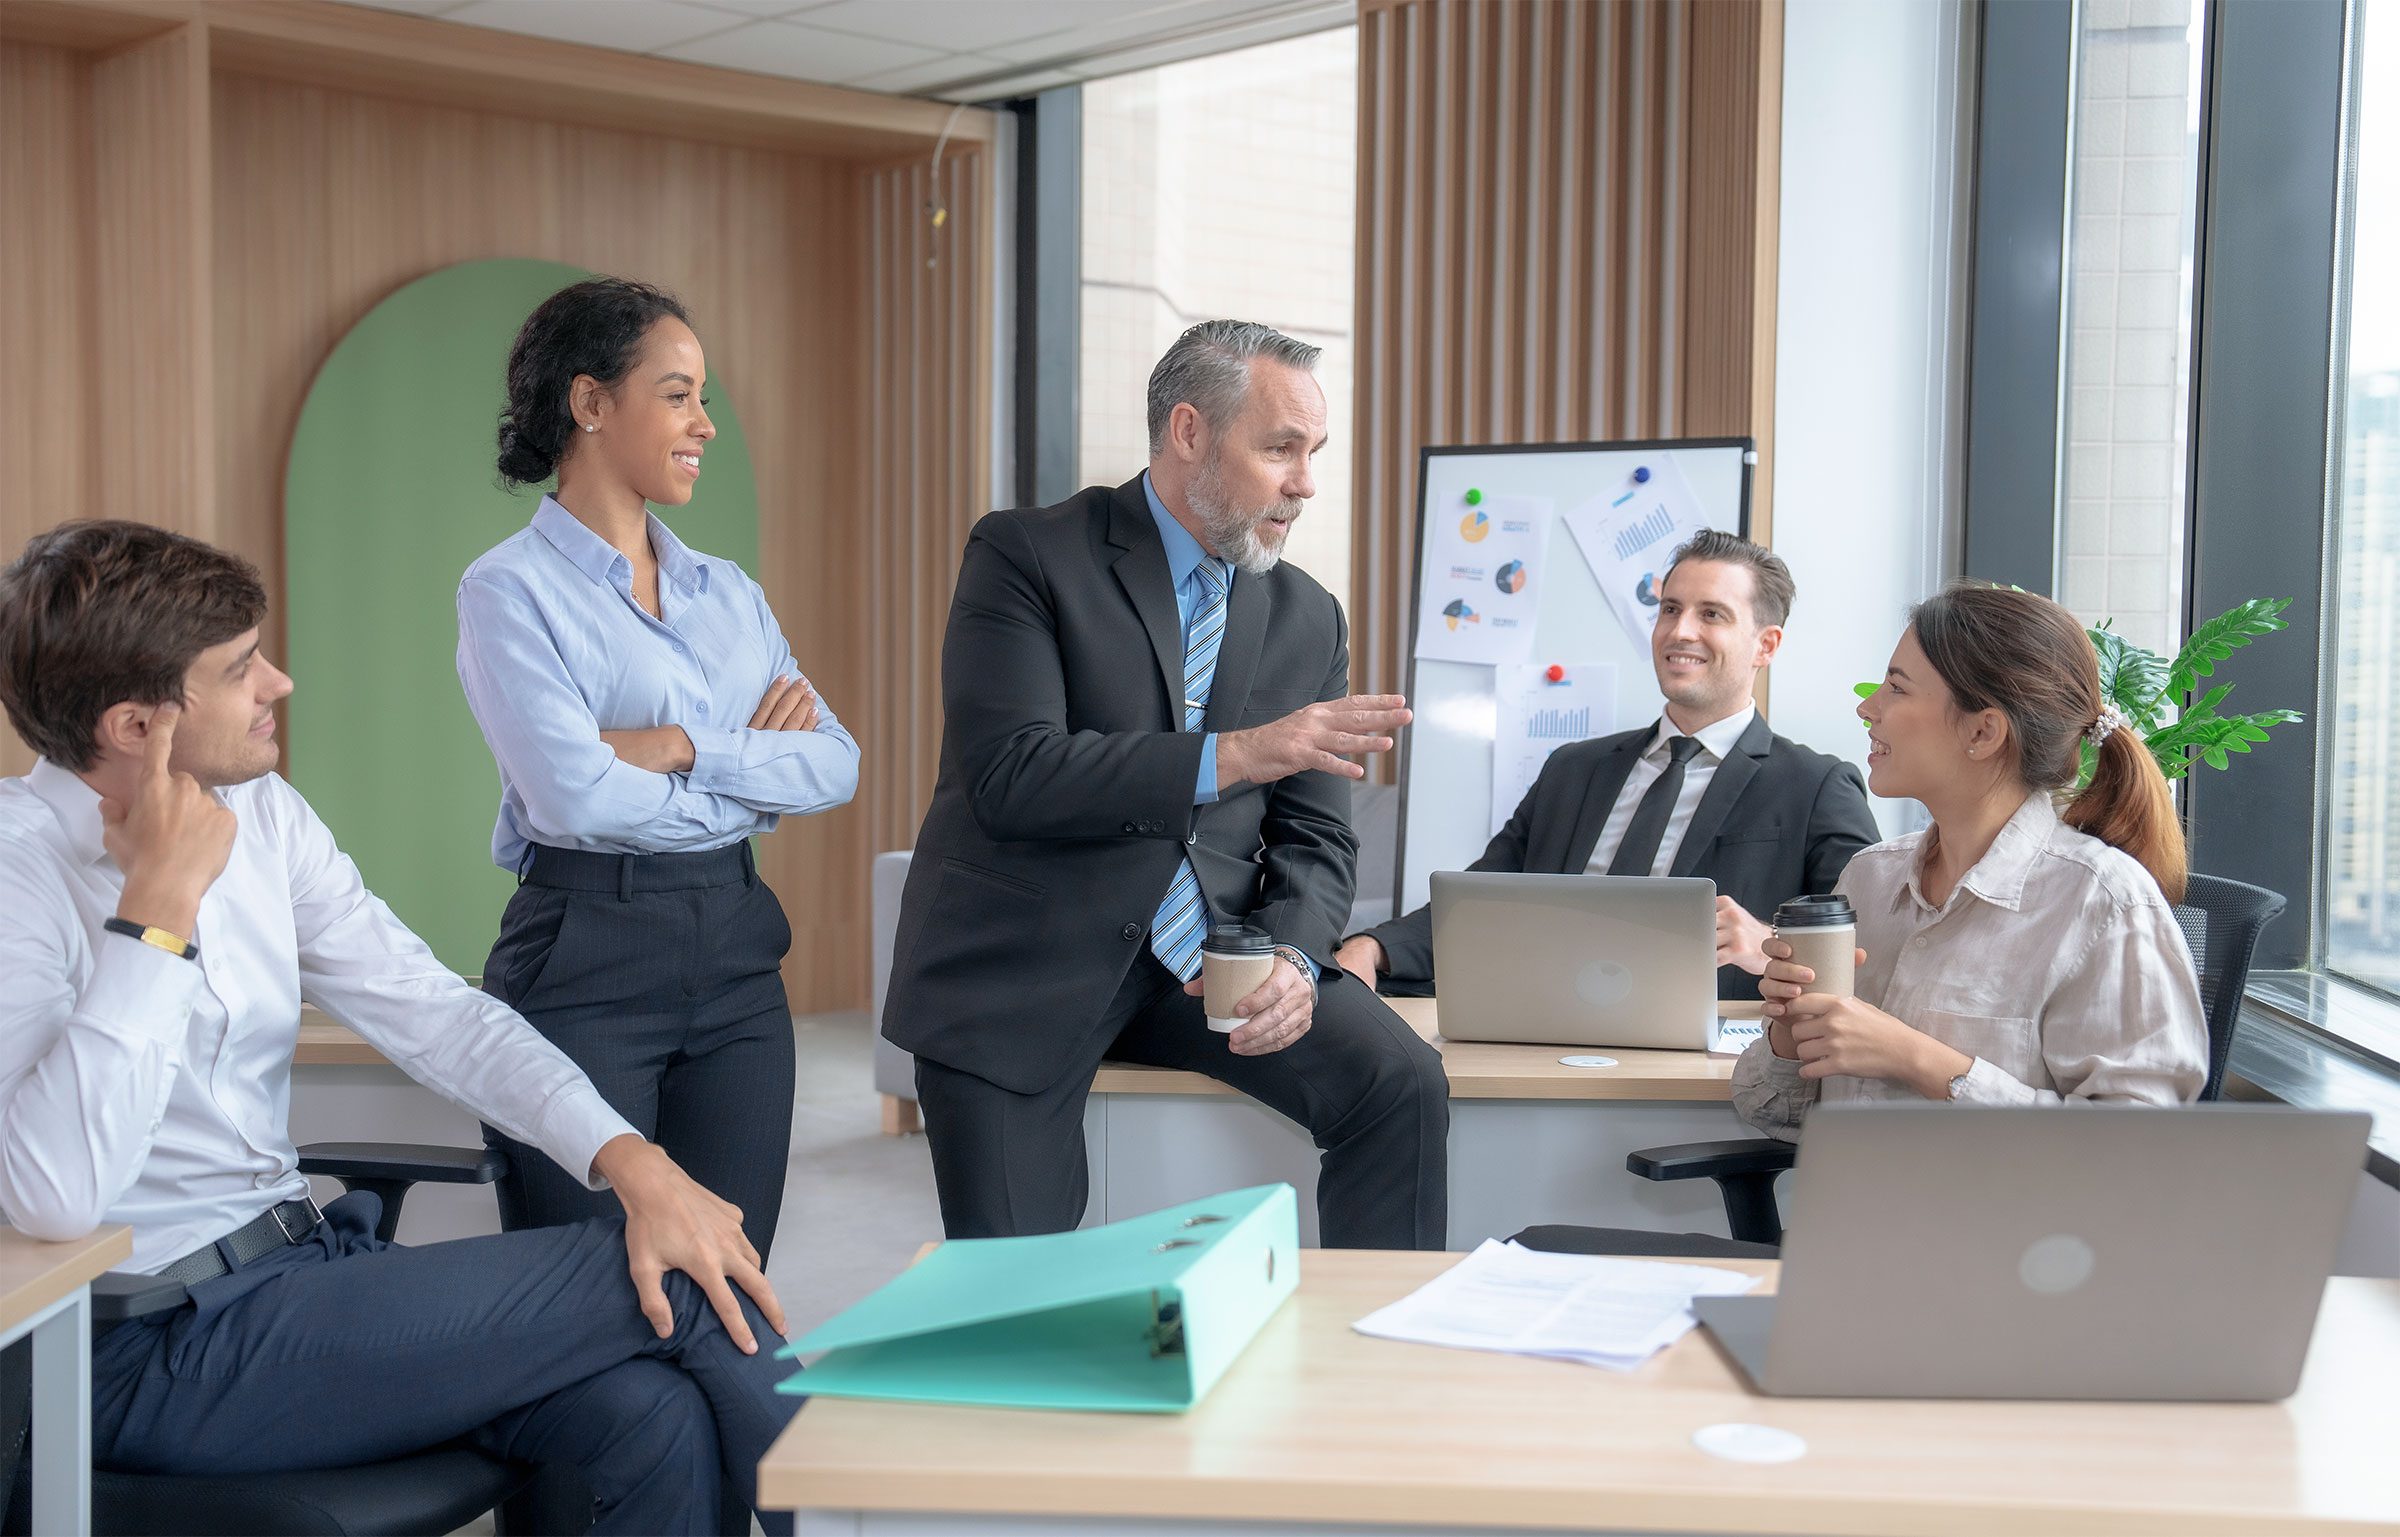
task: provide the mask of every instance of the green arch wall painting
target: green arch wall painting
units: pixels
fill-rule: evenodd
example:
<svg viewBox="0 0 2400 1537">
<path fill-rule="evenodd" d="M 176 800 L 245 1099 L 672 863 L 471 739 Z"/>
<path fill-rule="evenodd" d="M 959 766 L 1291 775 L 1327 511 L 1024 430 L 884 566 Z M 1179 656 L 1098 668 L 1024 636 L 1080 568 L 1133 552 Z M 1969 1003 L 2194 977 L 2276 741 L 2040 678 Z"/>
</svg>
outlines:
<svg viewBox="0 0 2400 1537">
<path fill-rule="evenodd" d="M 455 970 L 480 972 L 515 877 L 492 866 L 488 848 L 498 801 L 498 774 L 465 702 L 455 671 L 457 581 L 469 563 L 529 520 L 540 492 L 501 490 L 492 461 L 507 351 L 522 320 L 546 296 L 589 273 L 560 263 L 516 259 L 469 262 L 423 276 L 384 299 L 339 342 L 312 383 L 297 428 L 285 475 L 285 612 L 294 694 L 288 705 L 289 771 L 377 893 Z M 727 386 L 712 366 L 709 475 L 671 522 L 694 547 L 757 572 L 758 506 L 750 456 Z"/>
</svg>

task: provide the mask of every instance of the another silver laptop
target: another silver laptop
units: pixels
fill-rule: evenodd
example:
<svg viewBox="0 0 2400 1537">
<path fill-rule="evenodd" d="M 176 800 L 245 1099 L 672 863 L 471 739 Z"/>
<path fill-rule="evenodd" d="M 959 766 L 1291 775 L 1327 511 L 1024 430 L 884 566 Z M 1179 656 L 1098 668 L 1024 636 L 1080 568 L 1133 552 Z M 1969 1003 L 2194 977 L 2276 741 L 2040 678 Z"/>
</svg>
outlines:
<svg viewBox="0 0 2400 1537">
<path fill-rule="evenodd" d="M 1709 879 L 1437 871 L 1430 877 L 1433 941 L 1441 1034 L 1445 1039 L 1605 1047 L 1706 1049 L 1716 1017 L 1715 886 Z"/>
<path fill-rule="evenodd" d="M 1797 1396 L 2089 1400 L 2272 1401 L 2296 1388 L 2327 1277 L 2359 1184 L 2370 1117 L 2265 1105 L 1984 1107 L 1900 1104 L 1823 1107 L 1809 1116 L 1796 1172 L 1778 1296 L 1698 1298 L 1697 1315 L 1764 1393 Z"/>
</svg>

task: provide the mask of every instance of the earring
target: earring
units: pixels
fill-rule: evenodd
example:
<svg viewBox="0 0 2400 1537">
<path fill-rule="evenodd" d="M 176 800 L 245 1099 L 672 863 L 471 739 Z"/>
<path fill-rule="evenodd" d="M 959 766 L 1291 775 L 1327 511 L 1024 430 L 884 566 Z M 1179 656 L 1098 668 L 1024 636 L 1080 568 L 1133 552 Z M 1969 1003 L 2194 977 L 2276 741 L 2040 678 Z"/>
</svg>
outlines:
<svg viewBox="0 0 2400 1537">
<path fill-rule="evenodd" d="M 599 429 L 597 423 L 587 423 L 583 425 L 583 430 L 588 433 L 595 432 Z"/>
</svg>

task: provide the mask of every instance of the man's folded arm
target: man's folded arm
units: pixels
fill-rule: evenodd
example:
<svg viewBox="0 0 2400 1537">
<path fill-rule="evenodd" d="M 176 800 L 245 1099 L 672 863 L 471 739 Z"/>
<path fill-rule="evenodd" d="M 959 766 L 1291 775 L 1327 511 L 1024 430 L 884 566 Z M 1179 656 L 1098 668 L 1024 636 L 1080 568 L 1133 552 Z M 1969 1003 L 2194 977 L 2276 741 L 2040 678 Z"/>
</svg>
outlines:
<svg viewBox="0 0 2400 1537">
<path fill-rule="evenodd" d="M 520 1141 L 540 1148 L 575 1178 L 600 1189 L 592 1160 L 604 1144 L 635 1129 L 610 1107 L 578 1067 L 506 1005 L 464 983 L 363 884 L 356 867 L 298 792 L 275 778 L 274 811 L 290 874 L 302 997 L 363 1036 L 404 1072 Z"/>
<path fill-rule="evenodd" d="M 995 512 L 978 523 L 967 545 L 945 639 L 942 674 L 946 732 L 958 753 L 972 813 L 987 836 L 1002 841 L 1149 836 L 1182 841 L 1188 829 L 1205 742 L 1198 732 L 1069 730 L 1066 686 L 1053 613 L 1030 542 L 1014 518 Z M 1156 662 L 1147 646 L 1122 658 L 1128 672 L 1154 677 Z"/>
<path fill-rule="evenodd" d="M 0 1216 L 31 1237 L 55 1241 L 81 1237 L 98 1227 L 146 1162 L 171 1093 L 191 1012 L 204 980 L 199 965 L 130 937 L 101 934 L 87 979 L 78 986 L 70 962 L 85 941 L 68 930 L 72 908 L 66 894 L 28 893 L 11 881 L 7 894 L 15 910 L 0 917 Z"/>
</svg>

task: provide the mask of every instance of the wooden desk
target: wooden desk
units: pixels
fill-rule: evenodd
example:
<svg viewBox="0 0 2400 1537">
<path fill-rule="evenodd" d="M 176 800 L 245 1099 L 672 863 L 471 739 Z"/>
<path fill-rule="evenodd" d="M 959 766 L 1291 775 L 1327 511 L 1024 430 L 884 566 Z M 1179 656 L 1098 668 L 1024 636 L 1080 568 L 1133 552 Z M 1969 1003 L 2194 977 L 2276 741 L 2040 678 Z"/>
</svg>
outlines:
<svg viewBox="0 0 2400 1537">
<path fill-rule="evenodd" d="M 1348 1326 L 1437 1273 L 1456 1256 L 1309 1251 L 1298 1292 L 1195 1412 L 1181 1416 L 1069 1414 L 823 1400 L 807 1404 L 761 1464 L 761 1503 L 800 1511 L 803 1536 L 1041 1531 L 1061 1537 L 1292 1531 L 1338 1521 L 1345 1533 L 1416 1528 L 1641 1532 L 2087 1534 L 2193 1537 L 2400 1530 L 2400 1463 L 2390 1443 L 2392 1383 L 2400 1380 L 2400 1281 L 2333 1280 L 2299 1394 L 2279 1405 L 2041 1404 L 1774 1399 L 1756 1395 L 1701 1330 L 1633 1373 L 1366 1339 Z M 1806 1438 L 1806 1456 L 1774 1467 L 1728 1463 L 1696 1450 L 1693 1432 L 1723 1422 L 1768 1423 Z M 1773 1276 L 1774 1265 L 1732 1265 Z"/>
<path fill-rule="evenodd" d="M 1729 1110 L 1731 1059 L 1691 1052 L 1448 1042 L 1439 1038 L 1436 999 L 1392 999 L 1394 1011 L 1442 1053 L 1450 1088 L 1449 1170 L 1450 1210 L 1446 1247 L 1462 1250 L 1535 1224 L 1564 1222 L 1665 1231 L 1726 1232 L 1721 1200 L 1710 1182 L 1650 1183 L 1626 1173 L 1625 1156 L 1644 1147 L 1753 1135 Z M 1110 1063 L 1099 1069 L 1084 1118 L 1092 1194 L 1086 1221 L 1104 1223 L 1232 1188 L 1280 1180 L 1294 1184 L 1301 1197 L 1303 1243 L 1316 1242 L 1314 1196 L 1319 1156 L 1305 1131 L 1202 1074 Z M 1613 1057 L 1613 1067 L 1568 1067 L 1560 1059 L 1580 1054 Z"/>
<path fill-rule="evenodd" d="M 1577 1053 L 1577 1048 L 1474 1042 L 1448 1042 L 1439 1037 L 1437 999 L 1398 998 L 1385 1000 L 1409 1026 L 1441 1052 L 1453 1099 L 1550 1099 L 1727 1102 L 1732 1060 L 1689 1051 L 1611 1049 L 1592 1053 L 1616 1058 L 1618 1066 L 1602 1069 L 1565 1067 L 1559 1058 Z M 1201 1074 L 1111 1062 L 1104 1064 L 1094 1079 L 1094 1093 L 1139 1094 L 1234 1094 L 1232 1090 Z"/>
<path fill-rule="evenodd" d="M 32 1335 L 31 1527 L 35 1532 L 85 1534 L 91 1530 L 89 1483 L 91 1424 L 89 1285 L 97 1276 L 131 1259 L 130 1229 L 111 1225 L 77 1241 L 46 1243 L 0 1227 L 0 1348 Z"/>
</svg>

